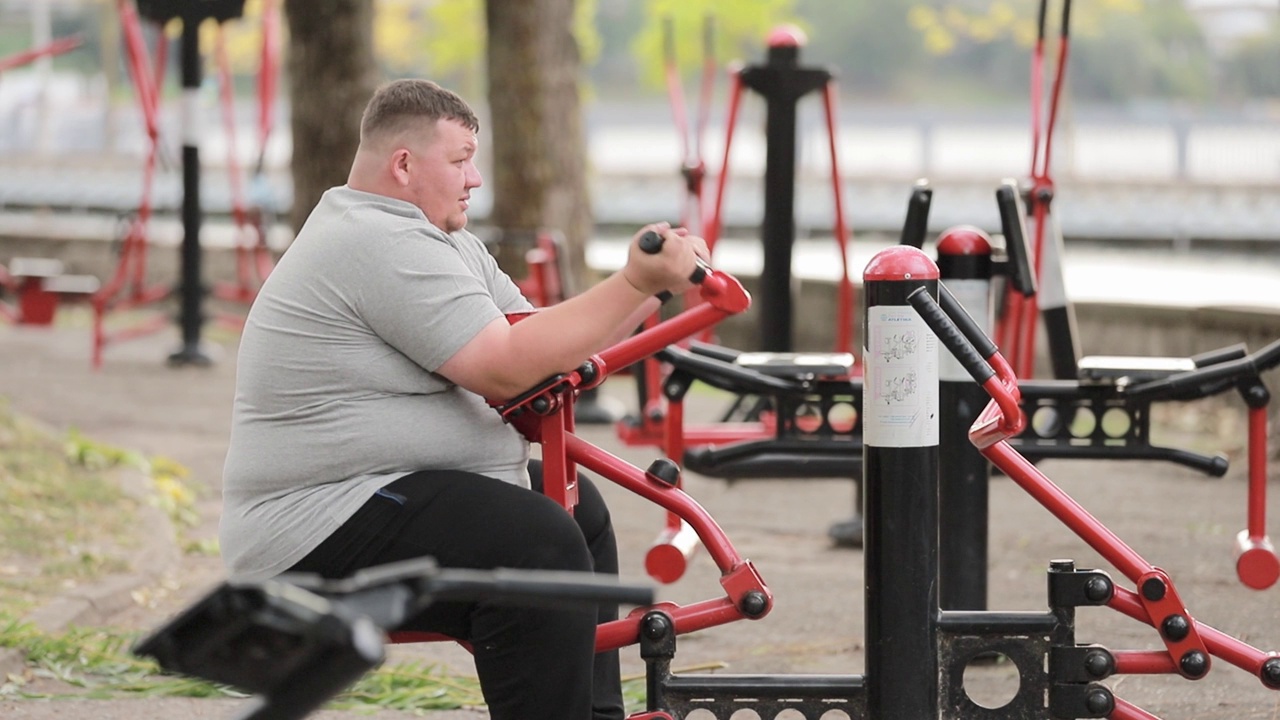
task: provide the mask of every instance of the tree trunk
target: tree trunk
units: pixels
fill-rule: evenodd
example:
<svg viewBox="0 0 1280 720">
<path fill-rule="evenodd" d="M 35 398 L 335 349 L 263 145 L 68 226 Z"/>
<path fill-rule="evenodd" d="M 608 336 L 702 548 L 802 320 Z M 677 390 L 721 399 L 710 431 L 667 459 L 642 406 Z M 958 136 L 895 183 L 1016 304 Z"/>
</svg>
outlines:
<svg viewBox="0 0 1280 720">
<path fill-rule="evenodd" d="M 359 123 L 364 106 L 375 90 L 379 78 L 373 51 L 373 0 L 284 0 L 289 32 L 287 63 L 293 147 L 291 168 L 294 190 L 290 222 L 296 233 L 327 188 L 345 183 L 359 140 Z"/>
<path fill-rule="evenodd" d="M 529 236 L 541 229 L 557 230 L 565 235 L 568 277 L 564 278 L 568 291 L 581 288 L 586 278 L 585 245 L 593 226 L 586 180 L 585 145 L 579 91 L 581 61 L 573 27 L 575 0 L 486 0 L 488 91 L 493 149 L 492 189 L 495 203 L 490 222 L 507 238 Z M 507 241 L 499 247 L 498 260 L 509 273 L 522 274 L 521 247 Z"/>
</svg>

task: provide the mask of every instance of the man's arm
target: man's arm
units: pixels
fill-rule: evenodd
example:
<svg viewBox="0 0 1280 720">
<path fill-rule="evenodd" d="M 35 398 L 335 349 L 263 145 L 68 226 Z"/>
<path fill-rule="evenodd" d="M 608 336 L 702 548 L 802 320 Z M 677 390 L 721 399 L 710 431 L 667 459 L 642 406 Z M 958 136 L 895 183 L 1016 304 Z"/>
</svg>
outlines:
<svg viewBox="0 0 1280 720">
<path fill-rule="evenodd" d="M 706 253 L 702 240 L 658 226 L 666 241 L 660 253 L 649 255 L 637 249 L 638 234 L 633 240 L 626 266 L 588 290 L 551 307 L 544 308 L 512 326 L 503 319 L 493 320 L 437 370 L 452 382 L 490 399 L 506 399 L 515 396 L 553 375 L 572 370 L 589 357 L 625 337 L 656 305 L 655 295 L 663 290 L 679 291 L 688 286 L 688 277 L 693 273 L 698 253 Z"/>
</svg>

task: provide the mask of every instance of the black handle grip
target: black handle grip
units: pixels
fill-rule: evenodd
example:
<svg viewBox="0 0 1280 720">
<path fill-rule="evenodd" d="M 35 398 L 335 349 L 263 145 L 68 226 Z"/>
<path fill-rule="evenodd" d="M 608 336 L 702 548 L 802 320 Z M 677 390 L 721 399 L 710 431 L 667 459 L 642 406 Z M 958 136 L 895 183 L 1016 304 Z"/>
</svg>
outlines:
<svg viewBox="0 0 1280 720">
<path fill-rule="evenodd" d="M 1190 358 L 1195 368 L 1202 368 L 1229 361 L 1241 359 L 1249 355 L 1245 343 L 1238 343 L 1234 345 L 1194 355 Z"/>
<path fill-rule="evenodd" d="M 998 352 L 998 347 L 987 335 L 944 285 L 940 283 L 939 288 L 939 299 L 938 303 L 951 321 L 958 327 L 965 337 L 983 359 L 988 360 Z"/>
<path fill-rule="evenodd" d="M 909 294 L 907 299 L 946 347 L 956 358 L 967 372 L 980 384 L 985 384 L 987 380 L 995 376 L 994 370 L 966 339 L 962 332 L 927 291 L 925 287 L 920 287 Z"/>
<path fill-rule="evenodd" d="M 1047 0 L 1040 0 L 1037 21 L 1037 39 L 1041 42 L 1043 42 L 1045 34 L 1045 29 L 1047 9 Z"/>
<path fill-rule="evenodd" d="M 1026 244 L 1025 209 L 1015 181 L 1007 180 L 1000 185 L 996 192 L 997 203 L 1010 266 L 1010 281 L 1015 289 L 1025 297 L 1031 297 L 1037 293 L 1037 283 L 1031 268 Z"/>
<path fill-rule="evenodd" d="M 1153 397 L 1180 400 L 1196 399 L 1218 393 L 1246 378 L 1256 377 L 1280 364 L 1280 340 L 1276 340 L 1255 353 L 1242 358 L 1215 363 L 1193 370 L 1137 384 L 1126 390 L 1127 394 L 1137 397 Z M 1228 353 L 1231 347 L 1218 352 Z"/>
<path fill-rule="evenodd" d="M 660 253 L 665 241 L 664 237 L 652 229 L 644 232 L 639 241 L 639 246 L 642 251 L 648 254 L 656 254 Z"/>
<path fill-rule="evenodd" d="M 1065 41 L 1069 36 L 1071 2 L 1072 0 L 1064 0 L 1062 15 L 1060 33 L 1060 37 Z"/>
<path fill-rule="evenodd" d="M 922 248 L 926 237 L 932 194 L 932 189 L 925 180 L 916 183 L 909 200 L 907 212 L 899 244 L 914 247 L 918 249 Z"/>
<path fill-rule="evenodd" d="M 653 230 L 647 230 L 641 236 L 638 242 L 641 250 L 648 254 L 656 254 L 660 253 L 665 242 L 665 237 Z M 706 263 L 699 258 L 696 262 L 697 264 L 689 279 L 693 284 L 702 284 L 710 268 Z M 671 298 L 669 291 L 663 291 L 657 295 L 664 303 Z"/>
</svg>

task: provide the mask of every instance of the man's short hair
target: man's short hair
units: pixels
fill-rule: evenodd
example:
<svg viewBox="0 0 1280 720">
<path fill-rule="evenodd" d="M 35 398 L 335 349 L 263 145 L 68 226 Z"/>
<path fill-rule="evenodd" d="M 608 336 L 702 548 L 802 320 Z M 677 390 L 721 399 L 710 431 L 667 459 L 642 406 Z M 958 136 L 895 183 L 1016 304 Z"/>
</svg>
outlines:
<svg viewBox="0 0 1280 720">
<path fill-rule="evenodd" d="M 457 121 L 474 132 L 479 131 L 479 122 L 473 110 L 461 97 L 431 81 L 420 79 L 399 79 L 385 84 L 377 90 L 367 105 L 361 118 L 360 137 L 362 142 L 377 136 L 387 137 L 403 130 L 411 123 L 422 120 L 433 122 L 443 119 Z"/>
</svg>

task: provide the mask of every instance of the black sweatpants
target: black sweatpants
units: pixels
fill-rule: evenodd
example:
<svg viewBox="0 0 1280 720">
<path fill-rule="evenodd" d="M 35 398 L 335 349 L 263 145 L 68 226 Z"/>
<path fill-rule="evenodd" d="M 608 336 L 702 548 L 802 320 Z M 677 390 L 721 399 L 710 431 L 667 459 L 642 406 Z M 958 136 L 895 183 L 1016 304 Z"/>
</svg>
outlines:
<svg viewBox="0 0 1280 720">
<path fill-rule="evenodd" d="M 572 516 L 542 493 L 541 462 L 532 459 L 529 468 L 535 491 L 463 471 L 422 471 L 405 476 L 382 489 L 316 549 L 289 570 L 345 578 L 361 568 L 432 555 L 441 567 L 481 569 L 507 568 L 586 571 L 616 574 L 618 567 L 616 543 L 609 513 L 597 489 L 580 475 L 579 502 Z M 617 651 L 594 654 L 596 624 L 617 618 L 617 605 L 601 606 L 598 610 L 529 608 L 481 602 L 437 602 L 399 628 L 442 633 L 472 643 L 476 669 L 492 720 L 620 720 L 624 715 Z"/>
</svg>

